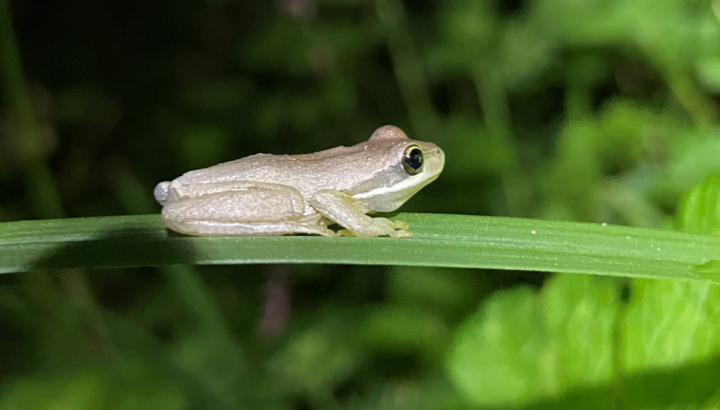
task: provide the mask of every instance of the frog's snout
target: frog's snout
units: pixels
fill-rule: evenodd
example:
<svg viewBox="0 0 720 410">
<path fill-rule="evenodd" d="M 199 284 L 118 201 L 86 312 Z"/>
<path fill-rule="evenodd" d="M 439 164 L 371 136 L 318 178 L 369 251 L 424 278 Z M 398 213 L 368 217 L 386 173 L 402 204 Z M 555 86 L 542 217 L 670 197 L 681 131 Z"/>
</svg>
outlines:
<svg viewBox="0 0 720 410">
<path fill-rule="evenodd" d="M 436 146 L 426 152 L 425 155 L 426 157 L 425 170 L 432 175 L 437 175 L 443 170 L 445 161 L 445 153 L 438 147 Z"/>
</svg>

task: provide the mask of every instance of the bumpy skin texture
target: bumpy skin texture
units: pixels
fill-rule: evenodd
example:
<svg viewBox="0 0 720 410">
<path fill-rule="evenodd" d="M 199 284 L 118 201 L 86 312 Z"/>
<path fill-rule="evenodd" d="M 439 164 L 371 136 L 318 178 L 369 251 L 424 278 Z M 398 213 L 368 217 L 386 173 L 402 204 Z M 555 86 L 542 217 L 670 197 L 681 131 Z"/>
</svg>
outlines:
<svg viewBox="0 0 720 410">
<path fill-rule="evenodd" d="M 169 228 L 185 234 L 207 236 L 254 236 L 302 233 L 330 236 L 336 234 L 326 226 L 336 222 L 347 229 L 340 234 L 360 236 L 381 236 L 410 237 L 406 224 L 381 218 L 372 218 L 364 214 L 375 211 L 386 212 L 395 210 L 420 189 L 438 177 L 444 165 L 444 153 L 435 144 L 411 140 L 396 126 L 384 126 L 375 131 L 368 141 L 349 147 L 340 147 L 305 155 L 281 155 L 259 154 L 189 172 L 172 181 L 159 183 L 155 190 L 155 197 L 163 206 L 163 219 Z M 424 166 L 418 174 L 410 175 L 403 165 L 403 159 L 408 149 L 418 147 L 424 153 Z"/>
</svg>

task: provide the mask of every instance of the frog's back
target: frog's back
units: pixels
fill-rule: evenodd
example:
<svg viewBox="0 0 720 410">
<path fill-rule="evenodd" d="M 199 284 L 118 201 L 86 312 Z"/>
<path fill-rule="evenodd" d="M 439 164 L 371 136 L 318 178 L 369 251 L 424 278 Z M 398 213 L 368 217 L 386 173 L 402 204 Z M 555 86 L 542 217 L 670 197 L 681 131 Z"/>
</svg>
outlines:
<svg viewBox="0 0 720 410">
<path fill-rule="evenodd" d="M 304 194 L 309 194 L 323 187 L 331 187 L 335 189 L 348 190 L 362 178 L 362 173 L 358 173 L 356 168 L 353 172 L 344 173 L 348 168 L 348 161 L 356 152 L 355 147 L 346 147 L 342 146 L 311 154 L 293 155 L 283 155 L 257 154 L 202 169 L 189 171 L 175 180 L 184 186 L 196 184 L 239 181 L 252 181 L 293 186 Z M 350 178 L 345 174 L 353 174 Z"/>
<path fill-rule="evenodd" d="M 265 154 L 257 154 L 235 160 L 222 163 L 206 168 L 190 171 L 179 177 L 177 180 L 183 184 L 189 184 L 253 180 L 272 178 L 273 169 L 278 170 L 287 167 L 289 156 Z M 277 182 L 275 181 L 262 181 L 265 182 Z"/>
</svg>

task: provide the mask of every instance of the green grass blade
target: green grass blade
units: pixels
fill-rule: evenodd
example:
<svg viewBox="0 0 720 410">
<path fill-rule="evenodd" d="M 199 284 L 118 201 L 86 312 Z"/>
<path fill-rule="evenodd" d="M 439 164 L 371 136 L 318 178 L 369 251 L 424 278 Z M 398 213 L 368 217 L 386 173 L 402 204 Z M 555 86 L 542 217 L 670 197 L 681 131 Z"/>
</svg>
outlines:
<svg viewBox="0 0 720 410">
<path fill-rule="evenodd" d="M 376 238 L 329 238 L 309 236 L 204 238 L 183 236 L 168 232 L 158 215 L 106 217 L 13 222 L 0 224 L 0 272 L 4 273 L 46 268 L 150 266 L 178 264 L 315 263 L 434 266 L 584 273 L 617 276 L 705 280 L 696 272 L 720 260 L 720 238 L 630 227 L 494 217 L 428 214 L 400 214 L 397 218 L 409 222 L 414 236 L 408 239 Z"/>
</svg>

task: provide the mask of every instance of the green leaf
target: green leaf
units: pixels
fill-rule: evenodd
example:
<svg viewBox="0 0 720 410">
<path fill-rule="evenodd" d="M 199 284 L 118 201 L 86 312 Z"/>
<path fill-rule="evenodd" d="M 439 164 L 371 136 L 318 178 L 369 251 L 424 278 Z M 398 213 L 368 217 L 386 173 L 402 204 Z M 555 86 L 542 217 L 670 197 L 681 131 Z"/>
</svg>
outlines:
<svg viewBox="0 0 720 410">
<path fill-rule="evenodd" d="M 167 230 L 158 215 L 107 217 L 13 222 L 0 224 L 0 272 L 15 272 L 39 269 L 90 267 L 152 266 L 179 264 L 307 263 L 433 266 L 567 272 L 621 276 L 701 280 L 693 269 L 712 260 L 720 260 L 720 238 L 663 231 L 598 224 L 588 224 L 493 217 L 422 214 L 400 214 L 397 218 L 408 222 L 415 235 L 409 239 L 375 238 L 331 238 L 304 236 L 266 237 L 192 237 L 175 234 Z"/>
<path fill-rule="evenodd" d="M 123 357 L 121 361 L 117 359 L 115 368 L 105 369 L 99 367 L 81 368 L 71 373 L 50 376 L 46 375 L 37 375 L 20 379 L 12 383 L 7 383 L 0 397 L 0 407 L 9 410 L 33 409 L 64 410 L 68 409 L 85 410 L 103 409 L 114 410 L 143 410 L 147 409 L 170 410 L 178 410 L 188 408 L 188 400 L 185 393 L 179 386 L 177 382 L 160 373 L 147 362 L 135 358 Z"/>
<path fill-rule="evenodd" d="M 449 329 L 442 319 L 432 312 L 424 309 L 417 308 L 390 306 L 384 306 L 370 311 L 363 328 L 363 338 L 366 344 L 376 350 L 396 352 L 416 352 L 424 356 L 429 362 L 443 355 L 451 338 Z"/>
<path fill-rule="evenodd" d="M 705 181 L 694 188 L 686 195 L 681 205 L 681 210 L 679 220 L 680 227 L 684 232 L 706 234 L 718 236 L 720 233 L 720 173 L 708 177 Z"/>
<path fill-rule="evenodd" d="M 448 365 L 448 372 L 458 387 L 474 403 L 481 406 L 501 405 L 522 403 L 542 393 L 544 389 L 537 364 L 537 360 L 542 354 L 543 328 L 537 325 L 539 316 L 538 301 L 533 291 L 525 288 L 494 294 L 476 314 L 467 320 L 457 331 L 456 344 L 449 354 Z"/>
<path fill-rule="evenodd" d="M 461 318 L 470 310 L 476 307 L 479 293 L 489 292 L 487 283 L 477 271 L 465 269 L 427 268 L 412 266 L 397 266 L 392 269 L 387 277 L 387 294 L 389 301 L 402 306 L 411 306 L 429 310 L 443 316 L 447 319 Z"/>
<path fill-rule="evenodd" d="M 352 312 L 333 312 L 322 320 L 315 323 L 307 329 L 298 330 L 294 333 L 294 337 L 274 356 L 266 363 L 273 376 L 274 383 L 270 388 L 273 393 L 284 392 L 300 387 L 312 396 L 319 396 L 319 400 L 328 400 L 325 394 L 330 387 L 347 377 L 359 366 L 363 353 L 359 341 L 352 338 L 351 329 L 355 328 L 358 323 L 358 316 Z"/>
<path fill-rule="evenodd" d="M 710 89 L 716 92 L 720 91 L 720 57 L 714 56 L 701 59 L 697 64 L 696 69 L 698 73 L 698 76 L 703 83 Z"/>
<path fill-rule="evenodd" d="M 559 275 L 554 277 L 540 295 L 525 287 L 493 295 L 476 314 L 469 318 L 458 330 L 453 348 L 447 362 L 448 371 L 458 387 L 475 404 L 481 406 L 497 406 L 526 404 L 542 398 L 555 397 L 577 387 L 598 384 L 610 384 L 613 376 L 613 327 L 617 310 L 614 281 L 604 278 L 573 275 Z M 592 397 L 593 408 L 608 408 L 610 397 Z"/>
<path fill-rule="evenodd" d="M 525 289 L 517 289 L 493 296 L 459 328 L 446 364 L 454 384 L 475 404 L 481 406 L 512 406 L 525 405 L 531 408 L 663 408 L 708 409 L 720 404 L 720 391 L 715 378 L 720 371 L 720 286 L 710 283 L 637 279 L 628 284 L 629 299 L 623 302 L 624 284 L 615 279 L 576 275 L 557 275 L 538 293 Z M 684 200 L 678 223 L 685 230 L 698 233 L 720 233 L 720 194 L 720 175 L 713 175 L 693 189 Z M 718 262 L 713 260 L 694 268 L 697 274 L 710 279 L 717 279 Z"/>
<path fill-rule="evenodd" d="M 705 408 L 697 403 L 716 402 L 720 391 L 715 381 L 720 368 L 720 288 L 714 285 L 676 281 L 637 280 L 632 284 L 631 301 L 625 310 L 619 300 L 619 288 L 613 279 L 578 275 L 556 275 L 539 294 L 527 289 L 517 289 L 495 295 L 460 327 L 446 364 L 451 378 L 462 393 L 474 404 L 480 406 L 526 406 L 533 409 L 588 408 L 607 409 L 618 403 L 629 409 L 654 408 Z"/>
</svg>

